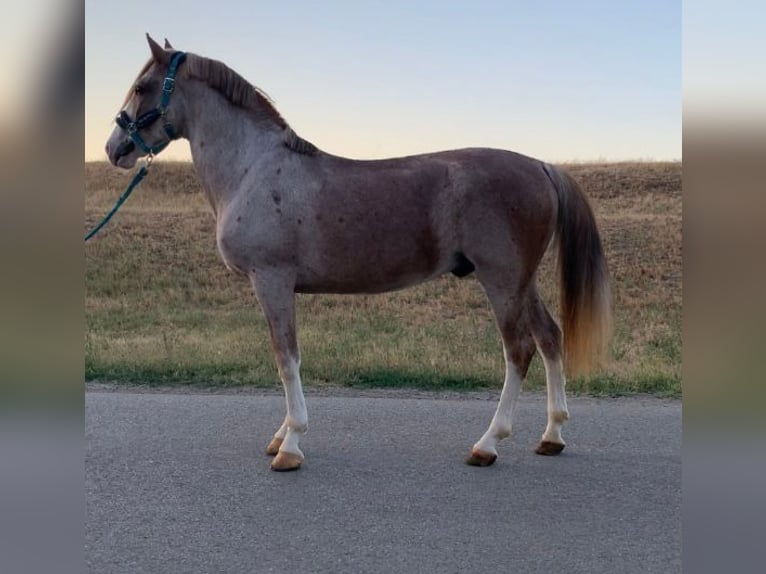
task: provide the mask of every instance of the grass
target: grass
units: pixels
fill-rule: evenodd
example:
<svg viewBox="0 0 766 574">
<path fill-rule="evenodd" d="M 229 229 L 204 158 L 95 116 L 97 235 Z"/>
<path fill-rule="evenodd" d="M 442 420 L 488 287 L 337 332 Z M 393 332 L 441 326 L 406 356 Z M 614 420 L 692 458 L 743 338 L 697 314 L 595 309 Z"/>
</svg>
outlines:
<svg viewBox="0 0 766 574">
<path fill-rule="evenodd" d="M 86 379 L 150 384 L 237 385 L 277 386 L 278 382 L 264 319 L 246 280 L 226 270 L 216 252 L 213 214 L 188 163 L 160 163 L 105 230 L 86 246 Z M 501 344 L 486 300 L 476 279 L 447 277 L 399 292 L 370 296 L 298 295 L 298 317 L 305 384 L 464 390 L 500 387 L 503 373 Z M 622 164 L 578 164 L 566 166 L 588 192 L 597 214 L 613 279 L 616 319 L 611 362 L 595 376 L 568 382 L 571 392 L 612 395 L 638 393 L 677 396 L 681 393 L 681 165 L 677 163 L 626 163 Z M 85 165 L 86 227 L 94 225 L 124 188 L 131 176 L 100 162 Z M 540 274 L 540 289 L 555 311 L 558 294 L 549 252 Z M 537 357 L 531 367 L 525 388 L 544 389 L 544 371 Z"/>
</svg>

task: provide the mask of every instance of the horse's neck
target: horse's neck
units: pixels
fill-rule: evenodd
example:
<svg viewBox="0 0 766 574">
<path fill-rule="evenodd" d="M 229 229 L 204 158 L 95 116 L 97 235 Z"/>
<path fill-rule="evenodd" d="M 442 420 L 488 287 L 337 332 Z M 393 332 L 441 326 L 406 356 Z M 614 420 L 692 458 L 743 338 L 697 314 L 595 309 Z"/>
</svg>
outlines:
<svg viewBox="0 0 766 574">
<path fill-rule="evenodd" d="M 194 118 L 186 124 L 186 135 L 189 140 L 195 169 L 213 207 L 217 212 L 238 192 L 244 177 L 258 168 L 258 163 L 276 150 L 281 150 L 281 128 L 262 119 L 255 119 L 251 112 L 232 105 L 215 93 L 207 93 L 203 87 L 186 106 L 188 118 Z"/>
</svg>

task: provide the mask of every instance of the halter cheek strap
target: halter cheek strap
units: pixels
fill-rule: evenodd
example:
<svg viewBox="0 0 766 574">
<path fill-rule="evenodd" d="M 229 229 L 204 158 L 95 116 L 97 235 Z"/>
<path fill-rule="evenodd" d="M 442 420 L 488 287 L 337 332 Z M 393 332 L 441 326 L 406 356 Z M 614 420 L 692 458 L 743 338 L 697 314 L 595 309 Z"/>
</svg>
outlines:
<svg viewBox="0 0 766 574">
<path fill-rule="evenodd" d="M 187 56 L 185 52 L 175 52 L 171 58 L 166 77 L 163 82 L 161 99 L 157 106 L 143 114 L 134 121 L 130 117 L 126 111 L 122 110 L 117 116 L 115 121 L 122 129 L 126 130 L 132 141 L 144 152 L 151 155 L 156 155 L 161 151 L 172 141 L 179 137 L 177 132 L 167 119 L 166 114 L 170 99 L 175 87 L 175 78 L 178 68 Z M 141 130 L 154 124 L 159 118 L 163 118 L 163 128 L 169 139 L 150 147 L 140 134 Z"/>
</svg>

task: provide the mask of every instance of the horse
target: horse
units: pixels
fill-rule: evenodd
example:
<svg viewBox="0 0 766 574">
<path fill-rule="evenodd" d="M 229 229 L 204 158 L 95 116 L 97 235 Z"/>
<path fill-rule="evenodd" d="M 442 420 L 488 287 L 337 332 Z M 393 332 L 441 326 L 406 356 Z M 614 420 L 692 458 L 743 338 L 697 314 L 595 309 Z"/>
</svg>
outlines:
<svg viewBox="0 0 766 574">
<path fill-rule="evenodd" d="M 498 442 L 510 435 L 518 396 L 534 353 L 540 351 L 546 373 L 547 424 L 535 451 L 542 455 L 558 455 L 566 447 L 560 430 L 569 418 L 565 390 L 566 376 L 589 373 L 604 356 L 611 329 L 610 278 L 597 225 L 588 199 L 575 180 L 561 168 L 515 152 L 485 148 L 468 148 L 379 160 L 355 160 L 327 153 L 294 132 L 265 93 L 219 61 L 175 50 L 166 40 L 163 48 L 147 34 L 151 56 L 130 88 L 105 148 L 111 164 L 129 170 L 144 155 L 150 160 L 176 137 L 189 140 L 194 167 L 216 218 L 216 244 L 226 267 L 249 278 L 265 317 L 286 402 L 286 416 L 266 448 L 274 471 L 298 470 L 305 458 L 299 444 L 309 425 L 300 372 L 301 358 L 296 332 L 295 293 L 371 294 L 401 289 L 451 273 L 461 278 L 473 273 L 489 300 L 503 344 L 506 373 L 498 405 L 487 429 L 470 450 L 466 463 L 486 467 L 496 462 Z M 537 268 L 550 245 L 557 250 L 562 328 L 548 311 L 536 287 Z"/>
</svg>

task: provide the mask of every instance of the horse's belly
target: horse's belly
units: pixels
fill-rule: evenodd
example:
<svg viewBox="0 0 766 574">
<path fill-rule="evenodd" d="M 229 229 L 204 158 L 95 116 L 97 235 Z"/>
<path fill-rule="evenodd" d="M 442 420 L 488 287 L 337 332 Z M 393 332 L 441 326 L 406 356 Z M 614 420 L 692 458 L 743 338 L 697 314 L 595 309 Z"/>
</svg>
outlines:
<svg viewBox="0 0 766 574">
<path fill-rule="evenodd" d="M 429 280 L 449 270 L 448 262 L 442 263 L 438 253 L 431 254 L 416 250 L 395 256 L 389 253 L 361 253 L 357 250 L 348 250 L 345 255 L 327 256 L 320 256 L 315 263 L 298 272 L 296 291 L 307 293 L 377 293 L 396 290 Z"/>
</svg>

